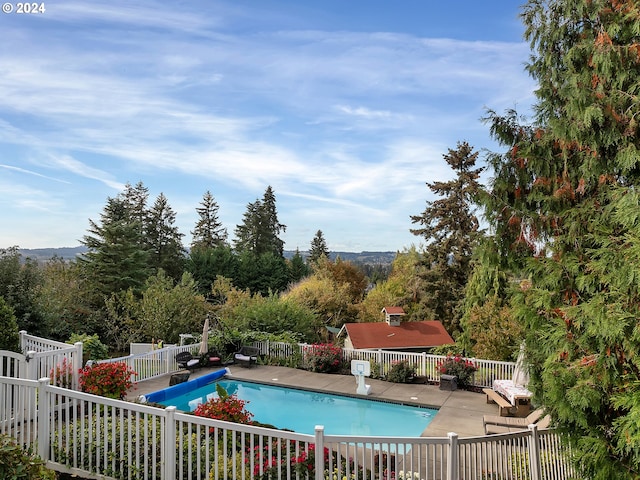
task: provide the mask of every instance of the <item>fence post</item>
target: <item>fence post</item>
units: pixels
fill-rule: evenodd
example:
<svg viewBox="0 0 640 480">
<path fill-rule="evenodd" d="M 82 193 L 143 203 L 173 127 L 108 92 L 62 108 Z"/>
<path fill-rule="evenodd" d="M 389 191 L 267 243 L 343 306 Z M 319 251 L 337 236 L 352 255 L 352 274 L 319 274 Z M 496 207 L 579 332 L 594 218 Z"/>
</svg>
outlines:
<svg viewBox="0 0 640 480">
<path fill-rule="evenodd" d="M 50 409 L 50 392 L 47 391 L 47 388 L 50 384 L 50 379 L 45 377 L 38 380 L 37 409 L 38 407 L 37 422 L 37 452 L 39 457 L 46 463 L 50 458 L 49 453 L 50 449 L 50 433 L 49 426 L 51 414 Z"/>
<path fill-rule="evenodd" d="M 315 480 L 324 480 L 324 426 L 316 425 L 315 428 Z"/>
<path fill-rule="evenodd" d="M 176 346 L 171 346 L 173 347 L 168 347 L 166 351 L 165 368 L 165 372 L 163 373 L 167 373 L 167 374 L 172 372 L 171 367 L 171 358 L 175 357 L 175 352 Z"/>
<path fill-rule="evenodd" d="M 74 354 L 73 364 L 74 370 L 72 380 L 72 388 L 75 390 L 79 390 L 79 375 L 80 370 L 84 367 L 83 360 L 83 342 L 77 342 L 74 344 L 76 351 Z"/>
<path fill-rule="evenodd" d="M 38 365 L 34 360 L 36 353 L 35 351 L 28 351 L 25 355 L 26 367 L 25 378 L 31 380 L 37 380 Z"/>
<path fill-rule="evenodd" d="M 425 376 L 428 383 L 429 378 L 428 377 L 426 365 L 427 363 L 427 359 L 426 361 L 427 356 L 426 352 L 422 352 L 421 357 L 421 369 L 423 376 Z"/>
<path fill-rule="evenodd" d="M 27 331 L 23 330 L 21 330 L 20 332 L 19 330 L 20 344 L 20 349 L 21 353 L 26 354 L 26 339 Z"/>
<path fill-rule="evenodd" d="M 453 432 L 448 432 L 449 446 L 449 454 L 447 457 L 447 480 L 459 480 L 459 459 L 458 438 L 458 434 Z"/>
<path fill-rule="evenodd" d="M 164 458 L 163 479 L 170 480 L 176 478 L 176 429 L 175 420 L 176 406 L 170 406 L 165 409 L 166 416 L 164 416 L 165 426 L 165 435 L 163 448 L 164 452 Z"/>
<path fill-rule="evenodd" d="M 529 445 L 529 468 L 531 480 L 541 480 L 541 466 L 539 438 L 538 425 L 532 424 L 528 426 L 530 434 Z"/>
</svg>

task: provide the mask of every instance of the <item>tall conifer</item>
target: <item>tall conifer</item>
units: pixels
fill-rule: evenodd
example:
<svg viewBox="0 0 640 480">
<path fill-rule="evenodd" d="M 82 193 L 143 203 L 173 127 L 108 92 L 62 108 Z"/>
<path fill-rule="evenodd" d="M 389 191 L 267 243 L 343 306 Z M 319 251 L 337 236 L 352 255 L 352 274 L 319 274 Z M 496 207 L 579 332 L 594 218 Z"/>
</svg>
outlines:
<svg viewBox="0 0 640 480">
<path fill-rule="evenodd" d="M 640 136 L 640 3 L 630 0 L 531 0 L 525 5 L 522 15 L 533 53 L 527 69 L 538 84 L 534 121 L 527 125 L 514 111 L 501 116 L 491 112 L 488 117 L 494 137 L 509 150 L 490 159 L 494 172 L 491 192 L 486 201 L 488 216 L 501 243 L 502 258 L 508 258 L 512 267 L 521 268 L 524 280 L 514 302 L 516 315 L 528 329 L 527 345 L 534 401 L 544 406 L 571 443 L 580 479 L 635 479 L 640 477 L 640 326 L 640 292 L 637 285 L 640 277 Z"/>
<path fill-rule="evenodd" d="M 421 279 L 419 315 L 424 319 L 441 321 L 451 334 L 458 332 L 461 313 L 458 308 L 464 296 L 464 288 L 471 273 L 471 257 L 481 235 L 478 219 L 475 214 L 475 202 L 481 190 L 479 179 L 482 168 L 474 168 L 478 155 L 467 142 L 459 143 L 456 150 L 450 149 L 443 157 L 455 174 L 455 178 L 448 181 L 427 182 L 428 189 L 441 198 L 428 202 L 423 214 L 411 216 L 412 223 L 421 226 L 410 231 L 426 240 L 420 272 Z"/>
</svg>

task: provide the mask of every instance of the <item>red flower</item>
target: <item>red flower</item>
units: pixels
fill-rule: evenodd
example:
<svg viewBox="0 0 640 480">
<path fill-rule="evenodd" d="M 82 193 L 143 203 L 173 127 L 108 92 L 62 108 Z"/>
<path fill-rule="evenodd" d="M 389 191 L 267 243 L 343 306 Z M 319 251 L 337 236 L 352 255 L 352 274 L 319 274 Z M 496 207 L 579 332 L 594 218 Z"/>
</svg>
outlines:
<svg viewBox="0 0 640 480">
<path fill-rule="evenodd" d="M 137 373 L 123 362 L 107 362 L 86 366 L 80 370 L 80 384 L 82 391 L 96 395 L 104 396 L 109 398 L 122 399 L 126 393 L 134 384 L 130 377 L 137 375 Z"/>
</svg>

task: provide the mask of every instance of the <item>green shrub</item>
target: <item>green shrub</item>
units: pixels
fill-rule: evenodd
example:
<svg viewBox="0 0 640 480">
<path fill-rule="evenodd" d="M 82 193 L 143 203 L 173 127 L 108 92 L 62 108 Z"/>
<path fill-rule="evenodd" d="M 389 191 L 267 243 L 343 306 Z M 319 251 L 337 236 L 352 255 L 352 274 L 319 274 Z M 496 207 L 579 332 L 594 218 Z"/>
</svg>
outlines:
<svg viewBox="0 0 640 480">
<path fill-rule="evenodd" d="M 379 363 L 372 360 L 369 361 L 370 365 L 370 378 L 374 379 L 378 379 L 382 378 L 382 365 Z"/>
<path fill-rule="evenodd" d="M 67 343 L 72 344 L 79 342 L 83 342 L 83 356 L 88 360 L 100 360 L 108 358 L 108 346 L 102 343 L 97 334 L 92 335 L 82 334 L 77 334 L 73 333 Z"/>
<path fill-rule="evenodd" d="M 477 369 L 476 365 L 472 362 L 460 356 L 456 355 L 457 356 L 449 356 L 438 365 L 439 373 L 448 375 L 457 376 L 457 385 L 461 388 L 467 388 L 473 385 L 473 377 Z"/>
<path fill-rule="evenodd" d="M 0 478 L 14 480 L 56 480 L 56 475 L 54 471 L 46 468 L 43 461 L 29 450 L 25 450 L 16 443 L 14 439 L 6 435 L 0 435 Z"/>
<path fill-rule="evenodd" d="M 395 362 L 392 366 L 387 376 L 387 380 L 394 383 L 410 383 L 416 375 L 415 367 L 411 366 L 407 360 L 403 361 Z"/>
</svg>

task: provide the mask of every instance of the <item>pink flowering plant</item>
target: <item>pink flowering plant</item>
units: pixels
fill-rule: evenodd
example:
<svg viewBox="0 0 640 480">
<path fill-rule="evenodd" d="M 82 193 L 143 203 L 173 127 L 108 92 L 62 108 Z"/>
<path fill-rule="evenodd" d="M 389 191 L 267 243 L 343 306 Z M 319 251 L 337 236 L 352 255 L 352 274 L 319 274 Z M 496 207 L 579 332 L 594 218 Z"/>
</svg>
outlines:
<svg viewBox="0 0 640 480">
<path fill-rule="evenodd" d="M 438 370 L 440 374 L 452 375 L 457 377 L 457 385 L 462 388 L 468 388 L 472 386 L 474 373 L 478 370 L 477 366 L 471 361 L 458 355 L 453 356 L 449 355 L 443 361 L 438 364 Z"/>
<path fill-rule="evenodd" d="M 72 384 L 74 370 L 73 365 L 65 356 L 61 362 L 56 364 L 57 365 L 50 370 L 49 376 L 52 380 L 53 385 L 65 388 L 71 388 Z"/>
<path fill-rule="evenodd" d="M 128 391 L 134 384 L 132 377 L 138 374 L 123 362 L 110 362 L 85 366 L 80 372 L 80 384 L 82 391 L 96 395 L 117 399 L 123 399 Z"/>
<path fill-rule="evenodd" d="M 262 446 L 255 446 L 247 452 L 253 456 L 253 478 L 256 480 L 276 480 L 287 478 L 288 462 L 292 472 L 298 474 L 300 478 L 313 478 L 315 475 L 315 461 L 316 455 L 315 444 L 309 444 L 307 449 L 297 450 L 295 441 L 272 439 L 271 441 Z M 323 454 L 323 464 L 328 467 L 330 450 L 325 446 Z M 248 455 L 245 462 L 249 463 L 250 459 Z M 289 455 L 284 453 L 289 447 Z M 277 456 L 277 452 L 282 452 L 283 455 Z"/>
<path fill-rule="evenodd" d="M 308 370 L 321 373 L 333 373 L 337 372 L 341 369 L 343 364 L 341 348 L 332 344 L 313 344 L 307 354 L 307 360 Z"/>
</svg>

